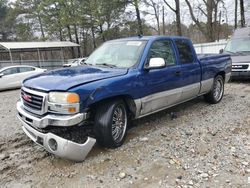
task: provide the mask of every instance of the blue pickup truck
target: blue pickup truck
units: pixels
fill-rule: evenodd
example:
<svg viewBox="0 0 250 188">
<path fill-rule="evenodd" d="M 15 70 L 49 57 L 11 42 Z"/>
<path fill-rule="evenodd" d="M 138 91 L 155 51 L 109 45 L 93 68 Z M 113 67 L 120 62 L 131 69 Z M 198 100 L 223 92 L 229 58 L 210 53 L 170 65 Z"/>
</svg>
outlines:
<svg viewBox="0 0 250 188">
<path fill-rule="evenodd" d="M 217 103 L 222 99 L 224 92 L 224 84 L 229 80 L 231 72 L 231 60 L 229 55 L 217 55 L 198 58 L 190 40 L 183 37 L 151 36 L 147 37 L 137 37 L 108 41 L 92 53 L 82 66 L 50 71 L 27 79 L 23 83 L 21 91 L 21 99 L 17 104 L 18 117 L 22 123 L 23 130 L 33 141 L 42 146 L 49 152 L 64 158 L 77 161 L 83 161 L 96 142 L 103 147 L 114 148 L 121 146 L 125 139 L 130 120 L 137 119 L 203 95 L 206 101 L 213 104 Z"/>
</svg>

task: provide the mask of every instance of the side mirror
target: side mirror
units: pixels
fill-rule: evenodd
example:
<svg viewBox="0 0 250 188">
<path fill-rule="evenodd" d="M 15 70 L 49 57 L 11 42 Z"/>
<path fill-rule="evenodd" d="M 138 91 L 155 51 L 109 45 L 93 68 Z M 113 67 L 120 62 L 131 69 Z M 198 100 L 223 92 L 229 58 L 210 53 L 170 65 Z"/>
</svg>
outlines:
<svg viewBox="0 0 250 188">
<path fill-rule="evenodd" d="M 5 75 L 3 73 L 0 73 L 0 78 L 1 78 Z"/>
<path fill-rule="evenodd" d="M 152 58 L 150 59 L 148 64 L 145 68 L 149 70 L 150 69 L 158 69 L 162 68 L 166 66 L 165 60 L 162 58 Z"/>
<path fill-rule="evenodd" d="M 220 49 L 219 52 L 219 54 L 222 54 L 224 51 L 224 49 Z"/>
</svg>

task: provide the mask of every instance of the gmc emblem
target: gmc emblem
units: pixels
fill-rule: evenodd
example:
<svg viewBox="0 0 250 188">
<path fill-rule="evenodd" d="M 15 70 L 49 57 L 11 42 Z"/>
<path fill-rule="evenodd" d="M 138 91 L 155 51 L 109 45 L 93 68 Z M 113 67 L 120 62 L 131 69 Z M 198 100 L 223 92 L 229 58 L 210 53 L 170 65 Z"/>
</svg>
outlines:
<svg viewBox="0 0 250 188">
<path fill-rule="evenodd" d="M 28 102 L 32 102 L 32 97 L 28 95 L 24 94 L 23 97 L 24 100 Z"/>
</svg>

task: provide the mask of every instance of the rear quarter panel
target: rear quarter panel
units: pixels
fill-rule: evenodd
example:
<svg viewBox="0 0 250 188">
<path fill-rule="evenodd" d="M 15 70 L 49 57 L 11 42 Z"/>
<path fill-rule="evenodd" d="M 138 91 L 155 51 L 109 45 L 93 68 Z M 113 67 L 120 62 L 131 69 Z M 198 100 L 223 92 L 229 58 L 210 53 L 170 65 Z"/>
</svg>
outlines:
<svg viewBox="0 0 250 188">
<path fill-rule="evenodd" d="M 202 74 L 202 81 L 205 80 L 207 80 L 215 77 L 218 73 L 222 72 L 226 74 L 230 73 L 232 68 L 232 63 L 230 55 L 209 55 L 211 56 L 207 56 L 199 58 L 200 64 L 201 62 Z"/>
</svg>

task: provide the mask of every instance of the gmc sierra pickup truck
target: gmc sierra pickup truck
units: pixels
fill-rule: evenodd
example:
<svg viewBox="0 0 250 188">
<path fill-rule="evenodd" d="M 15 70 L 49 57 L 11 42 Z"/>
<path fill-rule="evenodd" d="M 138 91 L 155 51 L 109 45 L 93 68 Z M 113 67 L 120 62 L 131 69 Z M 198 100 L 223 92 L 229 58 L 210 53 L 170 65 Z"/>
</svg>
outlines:
<svg viewBox="0 0 250 188">
<path fill-rule="evenodd" d="M 121 146 L 124 142 L 130 120 L 142 117 L 173 106 L 203 95 L 206 101 L 213 104 L 217 103 L 222 99 L 224 91 L 224 84 L 229 80 L 231 72 L 231 60 L 229 55 L 222 55 L 208 56 L 198 59 L 190 39 L 182 37 L 150 36 L 148 37 L 137 37 L 108 41 L 92 53 L 82 66 L 50 71 L 24 80 L 21 91 L 21 99 L 17 104 L 18 117 L 22 123 L 23 131 L 35 142 L 43 147 L 49 152 L 64 158 L 77 161 L 83 161 L 96 142 L 103 147 L 114 148 Z"/>
</svg>

